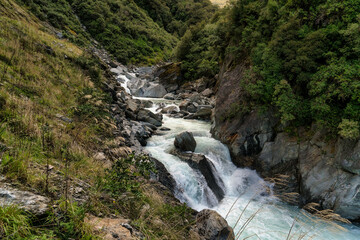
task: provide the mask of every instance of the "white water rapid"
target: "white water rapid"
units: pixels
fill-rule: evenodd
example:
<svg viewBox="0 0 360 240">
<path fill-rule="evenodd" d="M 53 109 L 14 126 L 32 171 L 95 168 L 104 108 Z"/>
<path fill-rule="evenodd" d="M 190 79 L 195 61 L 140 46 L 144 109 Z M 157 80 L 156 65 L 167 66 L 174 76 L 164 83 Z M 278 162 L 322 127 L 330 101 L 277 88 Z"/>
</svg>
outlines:
<svg viewBox="0 0 360 240">
<path fill-rule="evenodd" d="M 234 228 L 236 239 L 255 239 L 270 240 L 285 239 L 350 240 L 360 240 L 360 228 L 353 225 L 345 225 L 337 226 L 309 216 L 306 212 L 294 206 L 289 205 L 280 201 L 267 192 L 265 187 L 267 183 L 257 175 L 256 171 L 235 167 L 231 161 L 228 148 L 220 142 L 212 138 L 210 132 L 210 124 L 205 121 L 178 119 L 164 115 L 163 127 L 172 129 L 162 135 L 154 135 L 148 141 L 146 149 L 151 155 L 162 162 L 175 179 L 178 186 L 176 197 L 181 201 L 186 203 L 194 209 L 199 211 L 208 208 L 215 210 L 227 220 L 230 226 Z M 208 187 L 202 175 L 194 170 L 186 163 L 168 153 L 173 146 L 175 136 L 184 131 L 192 132 L 197 142 L 196 153 L 204 154 L 215 165 L 219 177 L 223 180 L 225 187 L 225 198 L 219 203 Z M 148 99 L 157 104 L 164 102 L 171 104 L 175 103 L 162 99 Z M 149 110 L 156 111 L 157 105 Z"/>
</svg>

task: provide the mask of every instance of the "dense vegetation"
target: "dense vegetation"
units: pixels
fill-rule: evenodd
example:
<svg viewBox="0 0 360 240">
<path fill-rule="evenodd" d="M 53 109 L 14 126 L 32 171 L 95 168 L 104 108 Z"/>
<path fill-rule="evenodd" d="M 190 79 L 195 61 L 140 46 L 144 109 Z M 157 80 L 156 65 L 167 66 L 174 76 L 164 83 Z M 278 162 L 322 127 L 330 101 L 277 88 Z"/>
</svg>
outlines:
<svg viewBox="0 0 360 240">
<path fill-rule="evenodd" d="M 339 132 L 343 137 L 354 138 L 359 137 L 360 109 L 360 3 L 356 0 L 344 0 L 340 1 L 330 0 L 306 1 L 286 0 L 233 0 L 223 12 L 216 25 L 212 23 L 204 26 L 201 30 L 195 29 L 185 35 L 179 45 L 177 53 L 178 59 L 185 62 L 184 72 L 198 71 L 203 59 L 214 60 L 221 62 L 226 58 L 234 60 L 234 64 L 244 64 L 248 66 L 247 76 L 239 81 L 250 97 L 251 107 L 266 106 L 275 106 L 283 122 L 298 125 L 305 125 L 315 121 L 322 123 L 335 132 Z M 218 29 L 213 31 L 210 38 L 206 28 Z M 210 64 L 207 67 L 212 73 L 215 65 Z M 215 39 L 221 44 L 213 44 L 209 39 Z M 215 46 L 215 52 L 205 53 Z M 199 54 L 205 54 L 205 57 L 199 58 Z M 249 108 L 249 106 L 241 106 L 239 108 Z"/>
<path fill-rule="evenodd" d="M 169 59 L 173 48 L 176 44 L 178 40 L 185 32 L 188 27 L 210 18 L 217 8 L 207 0 L 196 1 L 192 0 L 184 0 L 180 1 L 168 0 L 149 1 L 135 0 L 63 0 L 59 1 L 55 0 L 16 0 L 19 2 L 26 5 L 34 14 L 42 20 L 48 22 L 53 26 L 61 30 L 65 37 L 71 40 L 75 43 L 85 45 L 89 43 L 90 36 L 99 42 L 121 62 L 125 64 L 152 64 L 164 60 Z M 87 28 L 85 30 L 82 24 Z"/>
<path fill-rule="evenodd" d="M 209 0 L 155 0 L 151 1 L 145 0 L 134 0 L 138 6 L 146 10 L 150 17 L 160 26 L 170 33 L 174 34 L 175 36 L 179 37 L 183 36 L 186 31 L 188 27 L 193 26 L 201 22 L 209 19 L 218 8 L 211 4 Z"/>
</svg>

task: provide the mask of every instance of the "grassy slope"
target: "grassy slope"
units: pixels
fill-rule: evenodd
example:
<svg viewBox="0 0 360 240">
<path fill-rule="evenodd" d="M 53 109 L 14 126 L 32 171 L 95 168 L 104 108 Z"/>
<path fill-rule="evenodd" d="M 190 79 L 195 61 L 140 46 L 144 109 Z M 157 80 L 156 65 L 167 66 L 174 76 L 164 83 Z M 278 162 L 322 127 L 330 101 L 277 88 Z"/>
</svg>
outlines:
<svg viewBox="0 0 360 240">
<path fill-rule="evenodd" d="M 115 126 L 108 111 L 109 96 L 103 92 L 99 86 L 107 79 L 107 75 L 97 60 L 81 48 L 66 40 L 59 40 L 31 14 L 10 0 L 0 1 L 0 136 L 2 161 L 0 167 L 1 173 L 6 176 L 7 180 L 24 188 L 50 197 L 55 207 L 46 219 L 35 219 L 13 207 L 0 207 L 0 236 L 9 236 L 20 239 L 94 239 L 94 235 L 84 223 L 85 212 L 104 215 L 111 214 L 121 214 L 133 220 L 146 236 L 155 239 L 180 239 L 187 236 L 188 228 L 187 218 L 191 222 L 188 208 L 164 203 L 163 199 L 152 185 L 143 184 L 135 196 L 128 192 L 125 199 L 117 200 L 118 196 L 110 197 L 109 193 L 114 189 L 105 188 L 109 182 L 103 182 L 106 173 L 102 163 L 93 158 L 94 153 L 114 145 L 113 131 Z M 87 200 L 85 205 L 78 206 L 70 195 L 66 201 L 64 188 L 67 177 L 70 188 L 79 182 L 83 184 Z M 47 163 L 54 167 L 47 182 L 46 170 Z M 72 123 L 59 120 L 59 114 L 72 119 Z M 137 182 L 129 181 L 128 185 L 137 186 Z M 142 211 L 144 205 L 151 206 Z M 65 202 L 69 203 L 66 209 Z"/>
</svg>

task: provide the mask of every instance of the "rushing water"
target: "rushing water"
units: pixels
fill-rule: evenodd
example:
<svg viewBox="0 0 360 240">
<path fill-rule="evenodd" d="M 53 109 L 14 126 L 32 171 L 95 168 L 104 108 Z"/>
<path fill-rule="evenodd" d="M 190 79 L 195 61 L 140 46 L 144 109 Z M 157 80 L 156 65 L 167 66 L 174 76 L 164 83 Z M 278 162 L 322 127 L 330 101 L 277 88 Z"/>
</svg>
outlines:
<svg viewBox="0 0 360 240">
<path fill-rule="evenodd" d="M 316 239 L 337 240 L 342 239 L 351 240 L 360 239 L 360 229 L 352 225 L 337 226 L 309 216 L 305 211 L 281 202 L 266 191 L 268 184 L 253 170 L 242 168 L 236 168 L 231 161 L 229 150 L 225 145 L 211 137 L 209 123 L 202 121 L 171 118 L 165 115 L 163 121 L 163 126 L 172 129 L 162 135 L 155 135 L 149 139 L 146 149 L 151 155 L 161 161 L 174 178 L 177 184 L 176 196 L 180 201 L 185 202 L 191 207 L 199 211 L 208 208 L 215 210 L 226 219 L 239 239 L 260 239 L 265 240 L 288 239 Z M 195 152 L 203 154 L 215 165 L 218 174 L 224 182 L 225 188 L 225 197 L 221 202 L 217 202 L 216 198 L 208 187 L 204 178 L 200 173 L 194 170 L 186 163 L 168 153 L 172 149 L 175 136 L 184 131 L 189 131 L 193 133 L 197 143 Z M 163 99 L 149 99 L 156 103 L 165 102 L 169 104 L 175 104 Z M 155 112 L 158 106 L 154 106 L 151 110 Z"/>
</svg>

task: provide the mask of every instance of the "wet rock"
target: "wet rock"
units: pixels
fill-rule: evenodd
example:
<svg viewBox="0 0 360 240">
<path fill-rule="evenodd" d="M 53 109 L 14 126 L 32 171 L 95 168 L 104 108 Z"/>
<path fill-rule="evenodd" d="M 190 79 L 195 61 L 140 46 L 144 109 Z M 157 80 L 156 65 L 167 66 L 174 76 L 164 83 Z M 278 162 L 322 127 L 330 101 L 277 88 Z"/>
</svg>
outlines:
<svg viewBox="0 0 360 240">
<path fill-rule="evenodd" d="M 163 127 L 158 130 L 165 131 L 170 131 L 172 129 L 169 128 Z"/>
<path fill-rule="evenodd" d="M 120 68 L 112 68 L 111 67 L 110 72 L 115 75 L 119 75 L 123 73 L 123 70 Z"/>
<path fill-rule="evenodd" d="M 169 100 L 174 100 L 175 99 L 175 95 L 172 93 L 168 93 L 162 98 Z"/>
<path fill-rule="evenodd" d="M 170 153 L 178 157 L 182 160 L 186 162 L 193 168 L 199 170 L 202 175 L 204 176 L 207 183 L 209 187 L 213 192 L 217 199 L 220 201 L 222 200 L 225 194 L 224 190 L 225 186 L 223 182 L 219 176 L 215 167 L 212 162 L 203 155 L 199 154 L 182 152 L 178 150 L 174 149 Z"/>
<path fill-rule="evenodd" d="M 179 108 L 177 106 L 174 105 L 166 107 L 161 110 L 161 113 L 165 113 L 172 114 L 177 113 L 179 112 Z"/>
<path fill-rule="evenodd" d="M 197 105 L 196 107 L 193 103 L 191 103 L 186 107 L 186 111 L 188 111 L 190 113 L 196 113 L 197 109 Z"/>
<path fill-rule="evenodd" d="M 186 131 L 176 136 L 175 139 L 174 143 L 175 147 L 182 151 L 195 151 L 196 146 L 196 142 L 194 138 L 192 133 Z"/>
<path fill-rule="evenodd" d="M 179 104 L 180 111 L 181 110 L 187 110 L 188 105 L 189 107 L 190 101 L 189 100 L 185 100 L 183 101 Z"/>
<path fill-rule="evenodd" d="M 173 193 L 176 187 L 176 182 L 172 175 L 170 174 L 163 163 L 162 163 L 158 160 L 154 158 L 151 158 L 151 160 L 155 163 L 155 167 L 157 171 L 156 176 L 156 180 L 158 181 L 168 188 Z"/>
<path fill-rule="evenodd" d="M 153 107 L 153 102 L 149 100 L 141 100 L 141 104 L 143 108 L 149 108 Z"/>
<path fill-rule="evenodd" d="M 200 239 L 209 240 L 234 240 L 235 236 L 232 228 L 228 225 L 227 221 L 223 218 L 216 212 L 212 210 L 206 209 L 198 213 L 196 217 L 196 224 L 195 231 L 200 237 Z"/>
<path fill-rule="evenodd" d="M 0 183 L 0 206 L 13 205 L 18 205 L 22 209 L 31 213 L 37 216 L 44 215 L 47 211 L 50 200 L 47 198 L 27 191 L 23 191 L 16 189 L 5 183 Z"/>
</svg>

